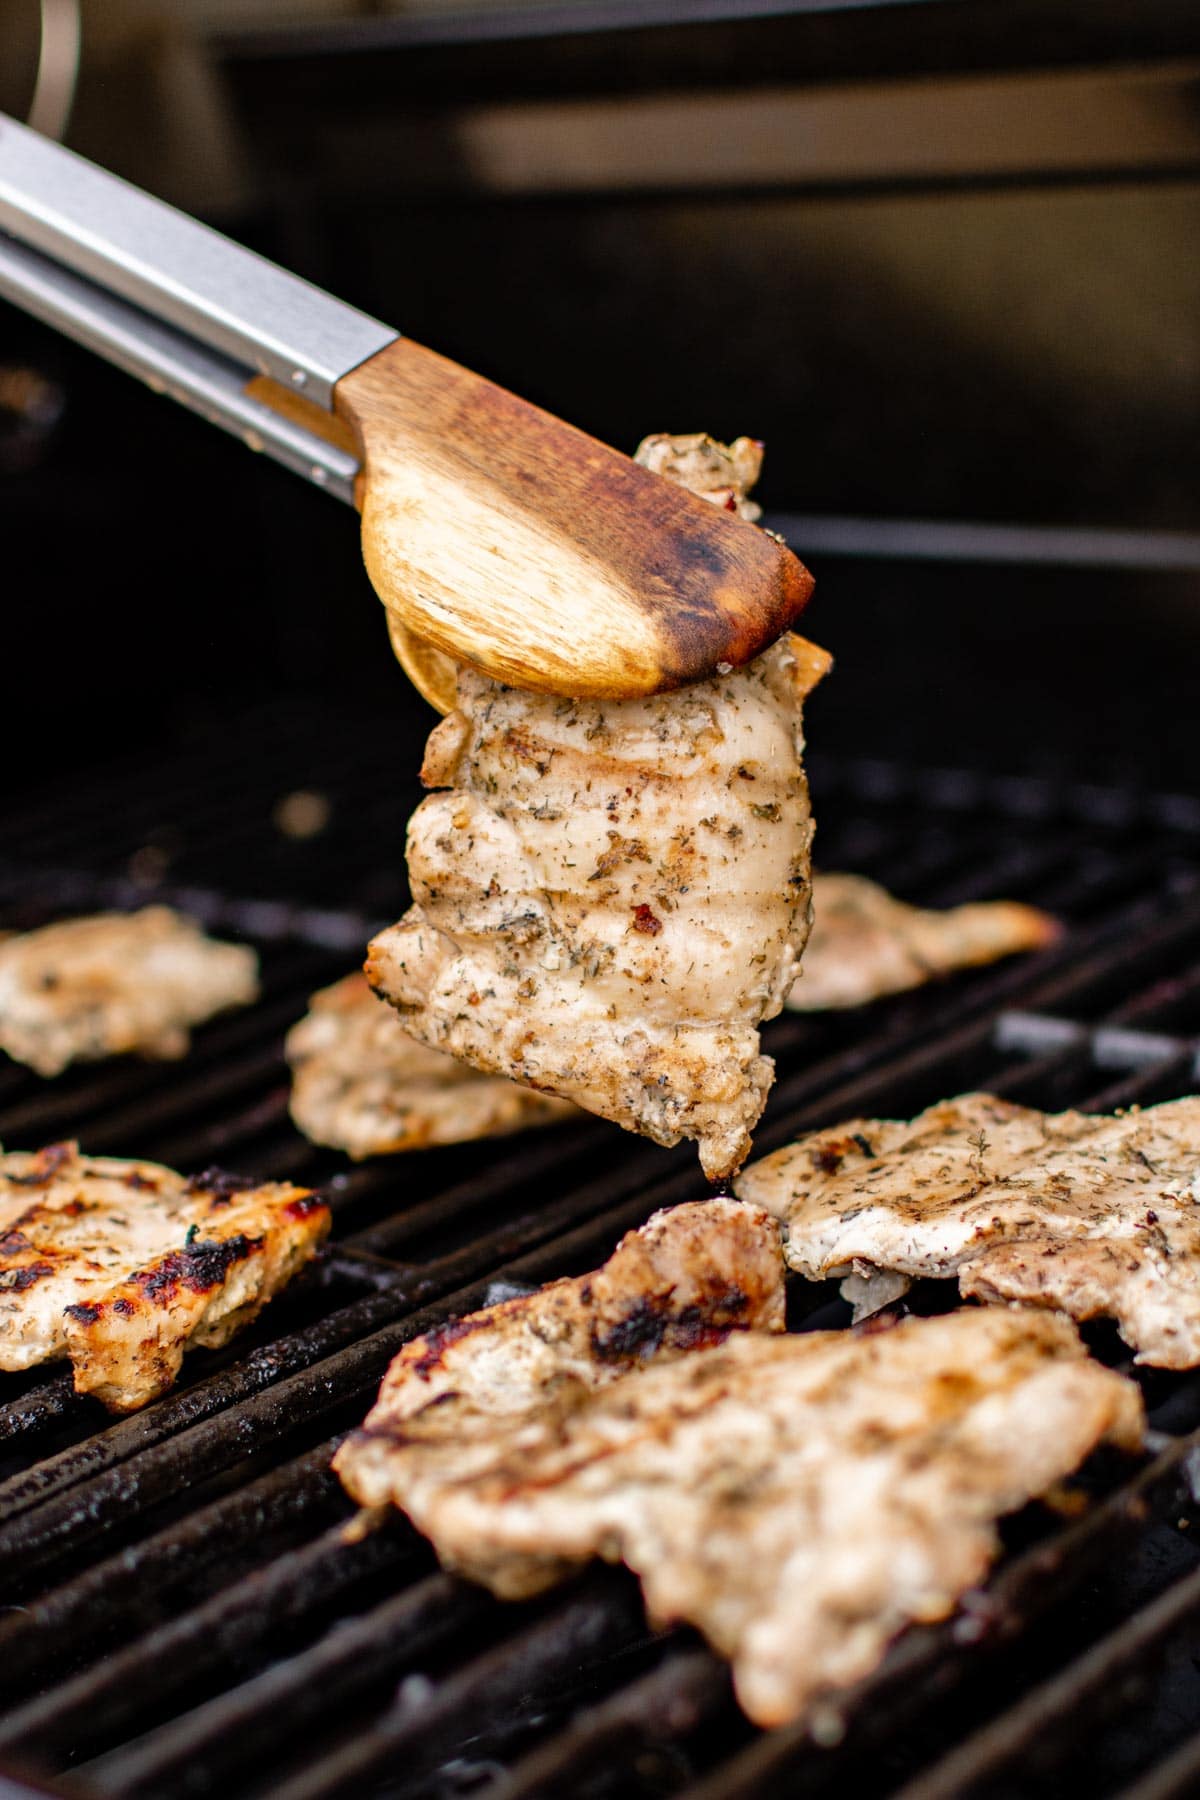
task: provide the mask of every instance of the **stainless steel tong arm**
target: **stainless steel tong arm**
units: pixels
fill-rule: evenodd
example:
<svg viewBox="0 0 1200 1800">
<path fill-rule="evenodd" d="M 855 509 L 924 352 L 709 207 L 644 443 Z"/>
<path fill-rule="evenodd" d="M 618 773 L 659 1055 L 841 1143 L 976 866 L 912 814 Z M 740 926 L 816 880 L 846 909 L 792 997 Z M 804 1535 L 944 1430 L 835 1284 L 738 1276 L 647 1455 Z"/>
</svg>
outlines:
<svg viewBox="0 0 1200 1800">
<path fill-rule="evenodd" d="M 352 501 L 357 459 L 245 392 L 254 374 L 263 374 L 329 411 L 337 381 L 397 338 L 397 332 L 16 122 L 0 114 L 0 294 L 346 500 Z"/>
</svg>

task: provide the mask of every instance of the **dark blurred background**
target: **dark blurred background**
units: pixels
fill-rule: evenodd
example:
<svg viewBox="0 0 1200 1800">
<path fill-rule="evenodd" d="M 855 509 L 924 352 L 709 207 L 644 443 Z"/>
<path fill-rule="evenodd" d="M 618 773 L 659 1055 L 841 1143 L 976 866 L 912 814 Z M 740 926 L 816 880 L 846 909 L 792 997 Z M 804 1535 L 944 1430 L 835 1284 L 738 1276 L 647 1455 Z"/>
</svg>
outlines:
<svg viewBox="0 0 1200 1800">
<path fill-rule="evenodd" d="M 836 653 L 837 673 L 810 708 L 813 748 L 830 755 L 1051 775 L 1187 791 L 1200 788 L 1200 80 L 1200 10 L 1192 1 L 828 0 L 578 0 L 577 5 L 356 5 L 310 0 L 90 0 L 72 85 L 70 1 L 0 5 L 0 107 L 63 132 L 66 142 L 390 322 L 628 450 L 654 429 L 765 438 L 763 500 L 819 577 L 806 629 Z M 128 756 L 152 760 L 204 735 L 237 733 L 253 758 L 257 715 L 286 721 L 301 783 L 366 719 L 395 750 L 379 777 L 416 799 L 416 750 L 433 717 L 401 677 L 359 560 L 355 516 L 7 307 L 0 308 L 0 509 L 6 600 L 7 785 Z M 63 64 L 38 78 L 39 28 Z"/>
</svg>

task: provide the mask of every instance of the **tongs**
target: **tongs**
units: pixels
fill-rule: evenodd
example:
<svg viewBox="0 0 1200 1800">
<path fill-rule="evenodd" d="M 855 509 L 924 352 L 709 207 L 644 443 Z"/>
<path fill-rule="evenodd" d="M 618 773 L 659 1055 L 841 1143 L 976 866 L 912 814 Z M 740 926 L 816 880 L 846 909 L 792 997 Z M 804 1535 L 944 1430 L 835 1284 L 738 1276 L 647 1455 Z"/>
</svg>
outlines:
<svg viewBox="0 0 1200 1800">
<path fill-rule="evenodd" d="M 514 686 L 583 698 L 623 697 L 668 690 L 751 659 L 794 621 L 812 590 L 811 576 L 778 540 L 635 464 L 622 454 L 338 300 L 27 128 L 0 114 L 0 293 L 360 511 L 366 569 L 386 607 L 395 651 L 419 690 L 444 711 L 453 703 L 454 664 L 462 661 Z"/>
</svg>

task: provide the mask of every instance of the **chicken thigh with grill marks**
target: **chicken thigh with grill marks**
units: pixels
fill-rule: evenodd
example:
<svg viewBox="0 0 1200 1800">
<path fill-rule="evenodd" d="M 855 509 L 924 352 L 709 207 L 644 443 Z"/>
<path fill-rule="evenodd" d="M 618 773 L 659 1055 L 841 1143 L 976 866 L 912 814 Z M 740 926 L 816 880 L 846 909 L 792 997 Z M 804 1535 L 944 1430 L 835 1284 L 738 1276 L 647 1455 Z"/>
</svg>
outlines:
<svg viewBox="0 0 1200 1800">
<path fill-rule="evenodd" d="M 0 1154 L 0 1370 L 23 1370 L 43 1361 L 70 1356 L 76 1391 L 94 1395 L 113 1411 L 128 1412 L 159 1396 L 174 1380 L 190 1345 L 219 1347 L 250 1321 L 314 1254 L 331 1226 L 329 1209 L 311 1191 L 284 1183 L 255 1184 L 214 1170 L 190 1180 L 159 1164 L 83 1156 L 75 1143 L 59 1143 L 37 1152 Z"/>
</svg>

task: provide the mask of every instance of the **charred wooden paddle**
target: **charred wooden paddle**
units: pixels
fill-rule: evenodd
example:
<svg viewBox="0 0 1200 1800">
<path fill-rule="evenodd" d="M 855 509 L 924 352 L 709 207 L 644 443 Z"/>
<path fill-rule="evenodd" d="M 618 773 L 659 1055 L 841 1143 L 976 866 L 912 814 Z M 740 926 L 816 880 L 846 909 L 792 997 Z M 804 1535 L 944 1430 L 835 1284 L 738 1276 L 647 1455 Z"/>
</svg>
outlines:
<svg viewBox="0 0 1200 1800">
<path fill-rule="evenodd" d="M 414 681 L 436 704 L 447 705 L 448 657 L 525 688 L 588 697 L 618 697 L 667 690 L 752 658 L 793 622 L 812 591 L 811 576 L 783 545 L 499 387 L 418 345 L 9 119 L 0 117 L 0 292 L 328 490 L 360 507 L 367 570 L 388 611 L 393 645 Z"/>
</svg>

